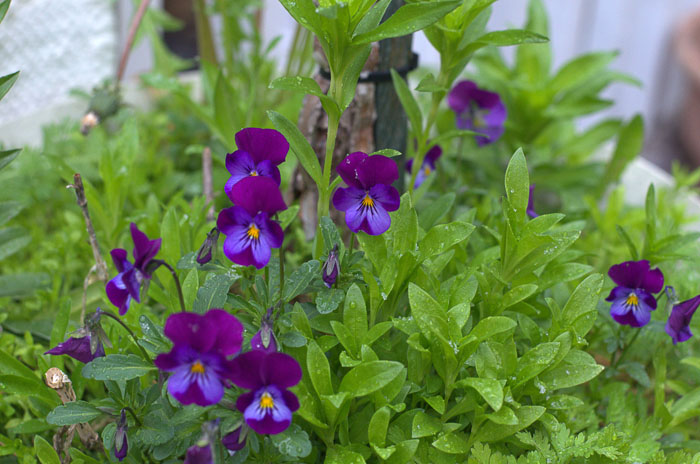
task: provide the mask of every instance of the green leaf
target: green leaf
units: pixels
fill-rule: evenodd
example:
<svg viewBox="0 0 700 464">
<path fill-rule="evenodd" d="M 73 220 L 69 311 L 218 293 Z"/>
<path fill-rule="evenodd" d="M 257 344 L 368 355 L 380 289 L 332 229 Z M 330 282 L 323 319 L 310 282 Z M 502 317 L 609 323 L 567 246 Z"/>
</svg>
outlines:
<svg viewBox="0 0 700 464">
<path fill-rule="evenodd" d="M 428 73 L 420 82 L 415 89 L 416 91 L 423 92 L 433 93 L 434 92 L 447 92 L 448 89 L 444 87 L 439 85 L 436 80 L 432 73 Z"/>
<path fill-rule="evenodd" d="M 431 228 L 443 217 L 450 211 L 454 203 L 456 196 L 454 192 L 450 192 L 441 196 L 431 203 L 429 207 L 425 208 L 420 212 L 419 221 L 420 226 L 425 230 L 429 230 Z"/>
<path fill-rule="evenodd" d="M 440 338 L 447 339 L 449 332 L 447 321 L 447 313 L 443 307 L 425 291 L 413 283 L 409 283 L 408 293 L 411 312 L 417 325 L 423 334 L 429 339 L 433 336 Z"/>
<path fill-rule="evenodd" d="M 45 273 L 27 273 L 25 274 L 17 274 L 0 276 L 0 297 L 10 297 L 17 298 L 31 296 L 38 290 L 47 289 L 51 284 L 51 279 L 49 275 Z"/>
<path fill-rule="evenodd" d="M 344 376 L 340 384 L 339 391 L 348 393 L 353 397 L 359 397 L 367 395 L 384 387 L 400 374 L 404 367 L 402 363 L 391 361 L 370 361 L 353 368 Z"/>
<path fill-rule="evenodd" d="M 19 76 L 19 71 L 8 75 L 0 76 L 0 101 L 4 97 L 14 84 Z M 5 12 L 9 5 L 9 1 L 0 6 L 0 14 L 4 16 L 4 11 L 2 11 L 2 8 L 5 7 Z"/>
<path fill-rule="evenodd" d="M 14 357 L 8 354 L 4 351 L 0 350 L 0 371 L 3 375 L 12 374 L 27 378 L 33 380 L 37 378 L 36 374 L 33 371 L 20 361 Z"/>
<path fill-rule="evenodd" d="M 10 228 L 0 229 L 0 261 L 14 254 L 27 246 L 31 242 L 32 238 L 31 234 L 25 229 L 21 227 L 8 227 Z"/>
<path fill-rule="evenodd" d="M 335 445 L 328 449 L 324 463 L 325 464 L 365 464 L 366 462 L 361 454 L 355 452 L 341 447 L 337 445 Z"/>
<path fill-rule="evenodd" d="M 55 392 L 48 388 L 42 381 L 35 377 L 29 378 L 18 375 L 4 375 L 0 376 L 0 390 L 10 394 L 17 394 L 25 397 L 29 395 L 40 398 L 52 405 L 58 404 L 59 399 Z"/>
<path fill-rule="evenodd" d="M 456 432 L 448 433 L 441 436 L 436 440 L 432 442 L 432 446 L 445 453 L 452 454 L 464 454 L 468 452 L 470 448 L 468 439 L 464 434 Z"/>
<path fill-rule="evenodd" d="M 500 307 L 502 310 L 514 305 L 526 299 L 532 295 L 536 292 L 538 288 L 538 284 L 525 284 L 513 288 L 508 291 L 503 297 L 500 303 Z"/>
<path fill-rule="evenodd" d="M 421 438 L 434 435 L 441 431 L 443 425 L 441 420 L 437 417 L 431 416 L 421 411 L 416 414 L 413 419 L 411 437 L 414 438 Z"/>
<path fill-rule="evenodd" d="M 599 52 L 597 53 L 591 53 L 579 56 L 566 64 L 561 68 L 546 87 L 553 96 L 563 90 L 570 89 L 580 84 L 585 82 L 605 68 L 614 58 L 618 52 Z"/>
<path fill-rule="evenodd" d="M 594 378 L 603 371 L 604 367 L 597 364 L 593 358 L 588 353 L 578 350 L 570 350 L 561 363 L 551 370 L 545 372 L 539 376 L 540 381 L 544 383 L 548 389 L 555 390 L 567 388 L 579 385 L 588 381 Z"/>
<path fill-rule="evenodd" d="M 182 284 L 182 289 L 185 306 L 185 308 L 194 308 L 194 303 L 198 292 L 199 286 L 199 278 L 197 269 L 191 269 L 188 273 Z"/>
<path fill-rule="evenodd" d="M 283 456 L 294 458 L 303 458 L 309 455 L 312 450 L 312 445 L 306 432 L 296 424 L 292 424 L 284 432 L 269 436 L 272 442 L 281 454 Z"/>
<path fill-rule="evenodd" d="M 332 250 L 335 245 L 339 245 L 339 249 L 342 249 L 343 242 L 336 226 L 332 219 L 328 216 L 321 217 L 320 224 L 321 230 L 324 242 L 324 255 L 326 255 Z"/>
<path fill-rule="evenodd" d="M 386 149 L 381 149 L 373 152 L 368 156 L 371 156 L 380 155 L 388 157 L 397 157 L 402 155 L 403 154 L 399 151 L 394 149 L 388 148 L 384 148 Z"/>
<path fill-rule="evenodd" d="M 409 194 L 405 193 L 401 198 L 400 206 L 398 210 L 390 213 L 392 226 L 391 229 L 393 236 L 394 254 L 402 255 L 403 253 L 413 251 L 415 248 L 418 235 L 418 222 L 415 210 L 412 205 Z"/>
<path fill-rule="evenodd" d="M 17 157 L 21 151 L 21 149 L 10 149 L 12 150 L 0 151 L 0 171 L 5 167 Z"/>
<path fill-rule="evenodd" d="M 489 32 L 476 39 L 474 43 L 469 45 L 468 49 L 480 48 L 484 45 L 507 46 L 525 44 L 530 44 L 545 43 L 549 41 L 548 38 L 540 34 L 526 30 L 514 29 L 510 29 L 506 30 L 502 30 Z"/>
<path fill-rule="evenodd" d="M 422 261 L 426 259 L 435 257 L 435 256 L 447 251 L 453 246 L 469 238 L 475 227 L 468 223 L 455 221 L 447 224 L 443 224 L 432 227 L 425 236 L 419 243 L 420 259 Z"/>
<path fill-rule="evenodd" d="M 279 223 L 283 230 L 286 230 L 293 221 L 294 219 L 298 217 L 298 214 L 300 207 L 298 204 L 287 207 L 287 209 L 282 211 L 278 213 Z"/>
<path fill-rule="evenodd" d="M 398 97 L 411 124 L 411 127 L 414 134 L 420 134 L 423 130 L 423 119 L 420 108 L 404 79 L 393 69 L 391 69 L 391 74 L 394 88 Z"/>
<path fill-rule="evenodd" d="M 546 369 L 555 358 L 559 350 L 560 344 L 557 342 L 550 342 L 540 344 L 529 350 L 518 360 L 518 365 L 516 373 L 515 387 L 531 379 Z"/>
<path fill-rule="evenodd" d="M 233 87 L 221 70 L 219 71 L 215 86 L 213 102 L 214 110 L 214 118 L 219 134 L 223 137 L 223 141 L 226 145 L 231 147 L 235 145 L 234 131 L 239 125 L 236 120 L 237 100 Z"/>
<path fill-rule="evenodd" d="M 518 421 L 517 425 L 504 425 L 495 423 L 489 421 L 482 426 L 477 433 L 475 441 L 488 442 L 494 442 L 502 440 L 529 426 L 542 416 L 547 408 L 540 406 L 523 406 L 515 411 Z"/>
<path fill-rule="evenodd" d="M 124 381 L 143 376 L 154 370 L 155 366 L 145 361 L 139 356 L 131 354 L 126 355 L 118 354 L 113 354 L 102 357 L 99 357 L 88 363 L 82 369 L 82 376 L 98 380 L 107 380 Z"/>
<path fill-rule="evenodd" d="M 376 411 L 375 412 L 370 420 L 368 427 L 368 439 L 370 444 L 380 447 L 384 447 L 390 418 L 391 415 L 388 407 L 384 406 Z"/>
<path fill-rule="evenodd" d="M 60 461 L 58 455 L 51 445 L 43 438 L 39 435 L 35 435 L 34 440 L 34 448 L 36 455 L 41 463 L 42 464 L 60 464 Z"/>
<path fill-rule="evenodd" d="M 507 406 L 503 405 L 498 411 L 493 413 L 487 414 L 487 417 L 493 422 L 497 424 L 506 425 L 518 425 L 518 419 L 512 409 Z"/>
<path fill-rule="evenodd" d="M 597 305 L 599 297 L 604 281 L 603 275 L 599 274 L 592 274 L 579 284 L 570 297 L 562 311 L 562 327 L 564 331 L 573 328 L 578 336 L 584 337 L 593 326 L 597 315 Z"/>
<path fill-rule="evenodd" d="M 3 0 L 0 4 L 0 23 L 3 20 L 9 8 L 11 0 Z"/>
<path fill-rule="evenodd" d="M 423 2 L 409 3 L 402 6 L 391 16 L 385 21 L 372 30 L 353 37 L 352 44 L 365 44 L 389 38 L 407 35 L 422 29 L 434 23 L 461 4 L 461 1 L 437 1 L 427 2 Z"/>
<path fill-rule="evenodd" d="M 50 339 L 50 346 L 53 347 L 64 341 L 64 337 L 68 326 L 72 304 L 71 299 L 65 299 L 57 314 L 52 327 Z"/>
<path fill-rule="evenodd" d="M 514 231 L 518 230 L 524 223 L 526 219 L 526 212 L 529 196 L 529 177 L 527 165 L 522 148 L 519 148 L 512 157 L 506 170 L 505 179 L 505 187 L 508 200 L 508 208 L 506 212 L 512 227 L 515 227 Z"/>
<path fill-rule="evenodd" d="M 343 316 L 343 323 L 347 329 L 357 349 L 363 344 L 368 330 L 367 312 L 364 298 L 362 293 L 357 284 L 353 284 L 349 289 L 346 295 Z"/>
<path fill-rule="evenodd" d="M 294 77 L 281 77 L 276 79 L 270 83 L 269 88 L 273 89 L 288 90 L 298 92 L 315 96 L 319 98 L 324 108 L 329 113 L 339 114 L 339 109 L 336 102 L 330 97 L 323 93 L 319 85 L 314 79 L 307 77 L 296 76 Z"/>
<path fill-rule="evenodd" d="M 457 384 L 462 387 L 470 387 L 476 390 L 494 411 L 498 411 L 503 404 L 504 394 L 503 388 L 500 382 L 494 379 L 482 378 L 467 378 L 460 380 Z"/>
<path fill-rule="evenodd" d="M 651 387 L 651 381 L 646 371 L 645 366 L 640 363 L 636 362 L 629 362 L 631 363 L 626 363 L 620 366 L 620 368 L 628 373 L 633 379 L 639 383 L 642 387 L 647 388 Z"/>
<path fill-rule="evenodd" d="M 324 288 L 317 293 L 315 302 L 317 311 L 321 314 L 328 314 L 336 310 L 338 306 L 342 303 L 345 296 L 344 290 Z"/>
<path fill-rule="evenodd" d="M 142 426 L 138 428 L 135 438 L 141 443 L 148 446 L 153 446 L 162 444 L 171 441 L 175 435 L 175 429 L 171 422 L 162 410 L 156 410 L 145 415 Z"/>
<path fill-rule="evenodd" d="M 305 291 L 309 284 L 315 279 L 320 276 L 320 263 L 316 260 L 312 260 L 304 263 L 287 278 L 285 282 L 284 290 L 282 299 L 287 302 L 288 302 Z"/>
<path fill-rule="evenodd" d="M 162 327 L 155 325 L 146 315 L 141 315 L 139 318 L 139 323 L 144 337 L 138 343 L 155 353 L 160 353 L 169 351 L 171 347 L 171 344 L 169 340 L 165 338 Z"/>
<path fill-rule="evenodd" d="M 627 165 L 639 154 L 643 146 L 644 130 L 643 120 L 638 114 L 626 125 L 621 128 L 618 138 L 616 148 L 612 157 L 608 163 L 605 170 L 597 193 L 602 194 L 610 183 L 615 182 L 619 179 Z"/>
<path fill-rule="evenodd" d="M 193 311 L 200 314 L 206 313 L 209 309 L 216 308 L 223 308 L 226 301 L 229 290 L 235 279 L 227 274 L 209 274 L 203 286 L 197 291 L 197 295 L 194 301 L 193 307 Z"/>
<path fill-rule="evenodd" d="M 331 379 L 329 362 L 324 353 L 319 346 L 314 340 L 310 340 L 307 346 L 307 368 L 312 384 L 318 395 L 334 395 Z"/>
<path fill-rule="evenodd" d="M 15 201 L 9 201 L 0 203 L 0 225 L 4 224 L 19 214 L 25 207 L 20 203 Z"/>
<path fill-rule="evenodd" d="M 517 326 L 516 322 L 508 317 L 500 316 L 494 316 L 490 317 L 487 317 L 483 319 L 474 327 L 470 333 L 470 335 L 475 337 L 479 340 L 485 340 L 490 338 L 497 334 L 512 330 Z"/>
<path fill-rule="evenodd" d="M 296 125 L 280 114 L 274 111 L 267 111 L 268 117 L 272 122 L 276 129 L 282 133 L 288 141 L 293 152 L 302 166 L 317 185 L 320 185 L 322 180 L 322 173 L 320 164 L 316 154 L 310 144 L 299 130 Z"/>
<path fill-rule="evenodd" d="M 84 401 L 74 401 L 57 407 L 47 415 L 46 419 L 48 423 L 61 426 L 82 423 L 86 423 L 96 418 L 102 414 L 97 408 Z"/>
</svg>

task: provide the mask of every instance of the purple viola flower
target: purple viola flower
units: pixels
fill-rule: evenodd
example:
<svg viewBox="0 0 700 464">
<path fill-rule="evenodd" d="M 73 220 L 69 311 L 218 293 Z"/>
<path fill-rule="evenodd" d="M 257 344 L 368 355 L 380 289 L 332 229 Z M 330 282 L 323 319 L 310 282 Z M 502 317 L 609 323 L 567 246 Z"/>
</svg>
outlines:
<svg viewBox="0 0 700 464">
<path fill-rule="evenodd" d="M 234 430 L 223 437 L 222 443 L 226 449 L 232 452 L 238 451 L 244 448 L 246 444 L 246 435 L 242 433 L 243 429 L 243 426 L 239 426 Z"/>
<path fill-rule="evenodd" d="M 106 290 L 110 302 L 119 309 L 119 315 L 125 315 L 133 298 L 140 303 L 141 283 L 146 279 L 150 279 L 152 270 L 149 266 L 160 248 L 162 239 L 149 240 L 145 233 L 139 230 L 135 223 L 131 223 L 130 228 L 134 246 L 132 254 L 134 261 L 133 265 L 127 258 L 127 251 L 123 249 L 112 249 L 111 254 L 118 274 L 107 283 Z"/>
<path fill-rule="evenodd" d="M 126 416 L 126 410 L 122 408 L 120 419 L 117 424 L 117 428 L 115 433 L 114 442 L 114 450 L 115 456 L 121 463 L 128 453 L 128 441 L 127 432 L 128 426 Z"/>
<path fill-rule="evenodd" d="M 284 233 L 280 225 L 269 217 L 273 214 L 287 208 L 276 184 L 271 179 L 263 177 L 248 177 L 237 183 L 231 190 L 229 195 L 234 203 L 233 207 L 223 209 L 219 214 L 217 221 L 217 226 L 220 231 L 227 236 L 223 246 L 225 255 L 234 263 L 244 266 L 252 265 L 259 269 L 267 265 L 271 256 L 271 249 L 280 247 L 283 243 Z"/>
<path fill-rule="evenodd" d="M 331 288 L 335 283 L 340 271 L 340 264 L 338 258 L 338 245 L 336 244 L 333 249 L 329 251 L 328 257 L 323 265 L 322 270 L 322 279 L 327 287 Z"/>
<path fill-rule="evenodd" d="M 700 303 L 700 294 L 690 299 L 674 305 L 669 318 L 665 326 L 665 331 L 673 340 L 674 345 L 680 342 L 688 341 L 693 335 L 689 327 L 690 322 Z"/>
<path fill-rule="evenodd" d="M 398 179 L 398 169 L 396 163 L 390 158 L 381 155 L 369 156 L 362 152 L 354 152 L 346 157 L 337 168 L 338 173 L 348 186 L 347 188 L 338 188 L 335 192 L 333 198 L 333 204 L 336 209 L 345 212 L 346 225 L 354 232 L 363 231 L 370 235 L 380 235 L 389 229 L 391 221 L 388 212 L 397 210 L 400 204 L 400 197 L 398 192 L 391 184 Z"/>
<path fill-rule="evenodd" d="M 69 337 L 66 341 L 60 343 L 55 347 L 45 352 L 44 354 L 59 355 L 67 355 L 83 363 L 87 363 L 98 357 L 104 357 L 105 353 L 103 341 L 111 346 L 100 324 L 101 312 L 99 309 L 87 319 L 84 326 L 74 332 L 74 336 Z"/>
<path fill-rule="evenodd" d="M 448 95 L 447 99 L 449 105 L 457 115 L 457 128 L 472 130 L 484 134 L 476 137 L 478 145 L 483 146 L 494 142 L 500 138 L 504 131 L 504 124 L 507 114 L 506 108 L 498 94 L 481 89 L 474 82 L 465 80 L 458 82 Z"/>
<path fill-rule="evenodd" d="M 535 187 L 535 184 L 531 184 L 529 187 L 529 192 L 528 203 L 526 211 L 526 213 L 529 217 L 534 218 L 538 217 L 539 216 L 534 209 L 533 200 L 534 195 L 533 195 Z"/>
<path fill-rule="evenodd" d="M 286 430 L 291 423 L 292 413 L 299 408 L 299 402 L 296 396 L 287 389 L 293 386 L 301 381 L 302 373 L 300 365 L 295 359 L 288 355 L 280 352 L 270 353 L 259 350 L 252 350 L 238 356 L 233 360 L 232 381 L 236 386 L 252 391 L 239 395 L 236 404 L 237 408 L 242 412 L 247 425 L 259 434 L 277 434 Z"/>
<path fill-rule="evenodd" d="M 171 352 L 159 354 L 155 360 L 155 365 L 162 370 L 174 372 L 168 381 L 168 392 L 184 405 L 194 403 L 201 406 L 211 405 L 220 401 L 224 393 L 224 387 L 228 385 L 232 370 L 232 362 L 226 358 L 241 350 L 243 327 L 236 317 L 221 309 L 212 309 L 203 315 L 187 312 L 177 313 L 168 317 L 164 329 L 164 334 L 174 342 Z"/>
<path fill-rule="evenodd" d="M 651 318 L 651 312 L 657 308 L 657 302 L 653 294 L 660 292 L 663 288 L 664 278 L 662 272 L 657 268 L 651 270 L 648 260 L 622 262 L 611 267 L 608 274 L 617 285 L 610 293 L 605 301 L 612 301 L 610 313 L 614 320 L 623 325 L 629 325 L 633 327 L 641 327 L 647 324 Z"/>
<path fill-rule="evenodd" d="M 236 133 L 235 138 L 238 150 L 226 155 L 226 166 L 231 175 L 225 187 L 225 192 L 228 194 L 236 183 L 249 176 L 263 176 L 273 179 L 279 187 L 281 182 L 280 173 L 277 166 L 284 161 L 289 150 L 289 144 L 281 133 L 273 129 L 247 128 Z"/>
<path fill-rule="evenodd" d="M 185 460 L 183 464 L 213 464 L 213 459 L 212 452 L 210 444 L 206 444 L 205 446 L 199 446 L 199 444 L 194 444 L 196 445 L 191 446 L 187 451 Z"/>
<path fill-rule="evenodd" d="M 436 163 L 442 154 L 442 149 L 439 145 L 435 145 L 427 152 L 423 161 L 421 168 L 417 174 L 414 185 L 414 189 L 417 189 L 436 168 Z M 412 173 L 413 163 L 414 159 L 410 159 L 406 164 L 406 170 L 410 173 Z"/>
</svg>

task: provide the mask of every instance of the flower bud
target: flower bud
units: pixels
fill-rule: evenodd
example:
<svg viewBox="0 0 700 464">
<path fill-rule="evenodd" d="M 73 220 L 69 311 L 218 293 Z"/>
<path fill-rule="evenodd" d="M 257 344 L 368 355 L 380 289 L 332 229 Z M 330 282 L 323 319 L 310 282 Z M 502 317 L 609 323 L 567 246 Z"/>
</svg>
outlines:
<svg viewBox="0 0 700 464">
<path fill-rule="evenodd" d="M 213 250 L 216 248 L 219 235 L 219 230 L 215 226 L 207 235 L 207 236 L 201 247 L 199 249 L 197 253 L 196 260 L 201 266 L 211 261 L 213 254 Z"/>
<path fill-rule="evenodd" d="M 223 437 L 222 442 L 225 448 L 232 452 L 238 451 L 244 448 L 246 444 L 246 438 L 247 434 L 243 433 L 243 426 L 240 426 L 228 434 Z"/>
<path fill-rule="evenodd" d="M 269 353 L 273 353 L 277 351 L 277 344 L 274 335 L 272 317 L 272 308 L 269 308 L 265 317 L 262 318 L 260 330 L 251 338 L 251 348 L 255 350 L 262 350 Z"/>
<path fill-rule="evenodd" d="M 340 265 L 338 259 L 338 245 L 336 244 L 333 249 L 329 252 L 328 257 L 322 268 L 322 278 L 325 284 L 330 289 L 335 283 L 339 273 L 340 273 Z"/>
<path fill-rule="evenodd" d="M 126 456 L 128 452 L 128 443 L 127 432 L 128 426 L 126 416 L 126 410 L 122 408 L 120 419 L 117 424 L 117 427 L 114 439 L 114 449 L 115 457 L 121 462 Z"/>
</svg>

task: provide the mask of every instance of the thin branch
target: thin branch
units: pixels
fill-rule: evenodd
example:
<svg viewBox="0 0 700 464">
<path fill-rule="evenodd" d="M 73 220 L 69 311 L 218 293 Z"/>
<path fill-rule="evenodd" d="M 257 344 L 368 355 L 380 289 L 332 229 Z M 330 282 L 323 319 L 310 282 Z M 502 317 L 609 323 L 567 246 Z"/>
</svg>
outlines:
<svg viewBox="0 0 700 464">
<path fill-rule="evenodd" d="M 102 310 L 101 314 L 110 318 L 114 320 L 122 326 L 129 334 L 146 359 L 152 364 L 153 360 L 143 347 L 139 343 L 139 341 L 134 332 L 116 315 L 109 311 Z"/>
<path fill-rule="evenodd" d="M 212 153 L 210 147 L 205 147 L 202 154 L 202 169 L 203 191 L 206 201 L 209 206 L 207 212 L 207 221 L 214 221 L 215 217 L 213 185 L 212 166 Z"/>
<path fill-rule="evenodd" d="M 77 203 L 81 209 L 85 222 L 89 240 L 93 253 L 96 265 L 95 271 L 99 280 L 107 281 L 108 279 L 107 265 L 100 252 L 99 246 L 89 212 L 83 184 L 80 174 L 76 173 L 74 176 L 74 184 L 68 186 L 68 188 L 73 188 L 75 191 Z"/>
<path fill-rule="evenodd" d="M 151 0 L 141 0 L 139 7 L 132 21 L 129 29 L 125 46 L 120 59 L 116 81 L 118 86 L 124 75 L 129 56 L 135 37 L 137 31 L 149 4 Z"/>
<path fill-rule="evenodd" d="M 176 285 L 179 301 L 180 307 L 182 312 L 186 312 L 186 311 L 182 289 L 179 279 L 176 272 L 173 267 L 169 265 L 169 264 L 162 260 L 154 260 L 160 264 L 167 268 L 170 272 Z"/>
</svg>

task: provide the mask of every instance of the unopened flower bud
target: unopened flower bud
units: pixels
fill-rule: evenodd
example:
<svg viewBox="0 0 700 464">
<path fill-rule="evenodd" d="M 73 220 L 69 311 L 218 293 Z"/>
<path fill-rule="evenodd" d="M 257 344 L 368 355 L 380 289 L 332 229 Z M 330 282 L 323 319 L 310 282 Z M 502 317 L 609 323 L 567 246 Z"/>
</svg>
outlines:
<svg viewBox="0 0 700 464">
<path fill-rule="evenodd" d="M 322 268 L 322 278 L 325 284 L 330 289 L 334 284 L 340 272 L 340 265 L 338 259 L 338 245 L 336 244 L 333 249 L 329 252 L 328 257 Z"/>
<path fill-rule="evenodd" d="M 114 449 L 115 457 L 121 462 L 126 456 L 128 452 L 128 443 L 127 432 L 128 426 L 126 416 L 126 410 L 122 408 L 120 419 L 117 424 L 117 427 L 114 439 Z"/>
<path fill-rule="evenodd" d="M 219 235 L 219 230 L 215 226 L 207 235 L 205 240 L 199 249 L 197 253 L 196 260 L 201 266 L 211 261 L 213 254 L 213 250 L 216 248 Z"/>
<path fill-rule="evenodd" d="M 231 452 L 235 452 L 240 450 L 244 448 L 246 444 L 246 438 L 247 434 L 243 430 L 244 426 L 239 426 L 234 430 L 223 437 L 222 442 L 225 448 Z"/>
<path fill-rule="evenodd" d="M 251 348 L 255 350 L 261 350 L 272 353 L 277 351 L 277 344 L 273 333 L 272 308 L 270 308 L 265 317 L 263 317 L 260 330 L 251 338 Z"/>
</svg>

